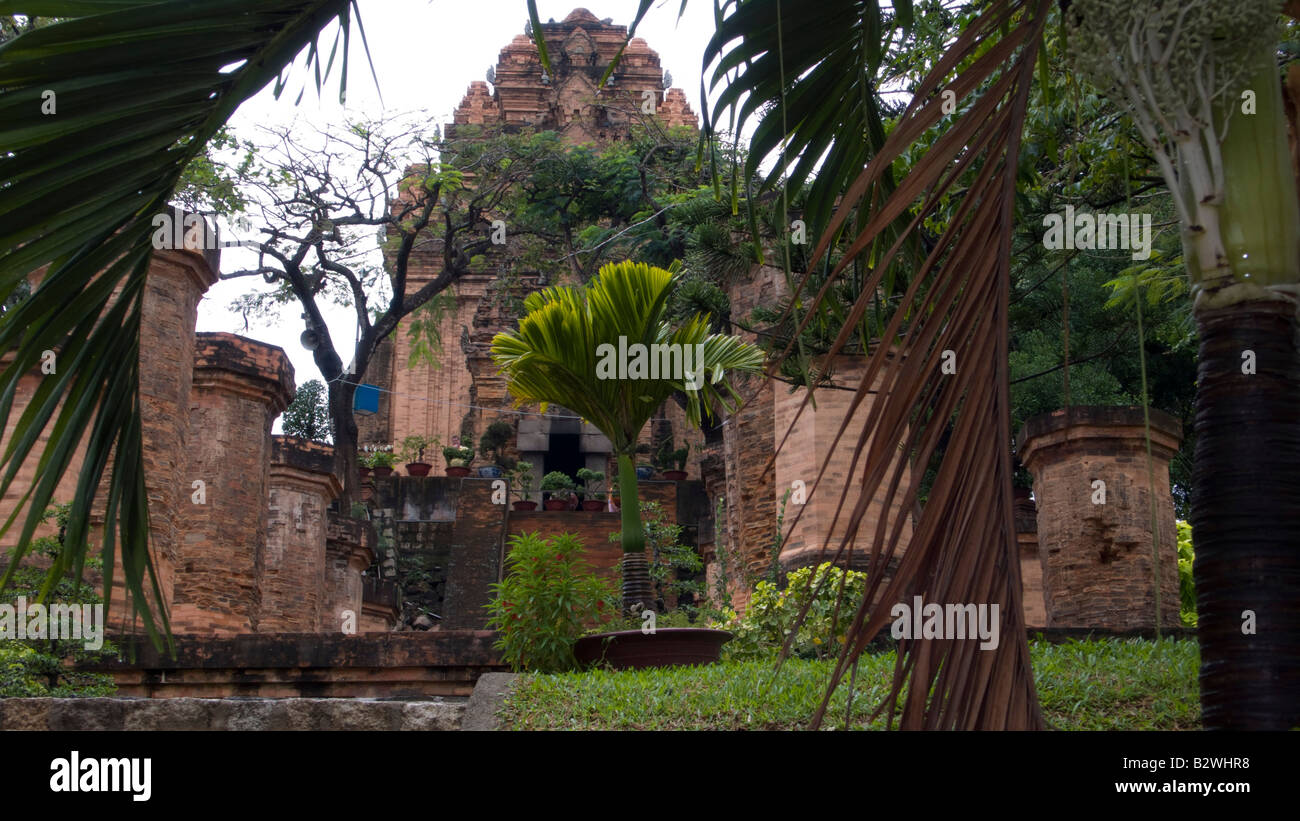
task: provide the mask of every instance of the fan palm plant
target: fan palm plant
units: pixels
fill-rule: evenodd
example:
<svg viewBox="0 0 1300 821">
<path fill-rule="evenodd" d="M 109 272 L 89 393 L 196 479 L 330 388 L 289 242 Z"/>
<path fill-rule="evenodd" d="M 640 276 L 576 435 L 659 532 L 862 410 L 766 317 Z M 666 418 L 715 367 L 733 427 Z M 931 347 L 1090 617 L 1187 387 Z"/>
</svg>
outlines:
<svg viewBox="0 0 1300 821">
<path fill-rule="evenodd" d="M 702 413 L 733 409 L 738 396 L 726 375 L 728 371 L 757 372 L 763 368 L 762 351 L 734 336 L 710 333 L 709 316 L 697 315 L 676 327 L 666 319 L 668 301 L 678 283 L 677 268 L 665 269 L 628 261 L 604 266 L 588 286 L 555 286 L 529 295 L 518 330 L 497 334 L 492 343 L 492 356 L 508 379 L 507 388 L 517 403 L 556 403 L 579 414 L 609 438 L 616 457 L 621 498 L 623 565 L 623 604 L 626 609 L 651 605 L 652 594 L 645 556 L 645 536 L 639 508 L 635 456 L 639 436 L 657 409 L 676 392 L 685 392 L 688 421 L 699 426 Z M 632 363 L 620 374 L 614 361 L 624 351 L 635 357 L 636 346 L 643 346 L 647 356 L 658 350 L 676 351 L 683 366 L 675 372 L 638 374 Z"/>
</svg>

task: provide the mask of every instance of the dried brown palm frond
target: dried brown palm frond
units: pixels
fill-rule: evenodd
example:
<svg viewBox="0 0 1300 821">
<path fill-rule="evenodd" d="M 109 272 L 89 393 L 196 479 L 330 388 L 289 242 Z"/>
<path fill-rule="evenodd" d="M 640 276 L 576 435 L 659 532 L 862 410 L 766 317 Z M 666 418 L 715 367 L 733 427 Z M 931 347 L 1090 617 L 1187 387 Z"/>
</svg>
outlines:
<svg viewBox="0 0 1300 821">
<path fill-rule="evenodd" d="M 870 506 L 882 512 L 873 531 L 861 534 L 870 544 L 867 591 L 852 616 L 849 638 L 837 661 L 827 694 L 812 723 L 819 726 L 831 694 L 881 628 L 892 622 L 892 605 L 920 596 L 925 603 L 998 605 L 1001 641 L 985 651 L 976 640 L 902 638 L 890 693 L 879 709 L 893 718 L 901 698 L 900 727 L 938 729 L 1034 729 L 1042 727 L 1024 627 L 1012 505 L 1007 324 L 1010 254 L 1021 131 L 1049 0 L 996 0 L 960 35 L 919 86 L 904 116 L 844 195 L 807 268 L 813 271 L 859 205 L 870 202 L 864 223 L 803 317 L 800 332 L 842 272 L 869 249 L 875 250 L 871 271 L 827 356 L 832 359 L 851 340 L 895 256 L 928 216 L 938 215 L 945 195 L 965 188 L 946 226 L 896 304 L 880 343 L 873 350 L 831 448 L 848 435 L 853 458 L 849 474 L 862 480 L 840 488 L 838 511 L 827 532 L 824 560 L 850 559 Z M 944 117 L 944 90 L 951 90 L 964 110 L 891 192 L 881 185 L 891 164 Z M 929 465 L 935 467 L 935 479 L 906 546 L 902 544 Z M 892 224 L 911 216 L 904 232 L 881 254 L 878 242 Z M 777 447 L 782 448 L 813 396 L 810 390 Z M 821 489 L 832 457 L 830 453 L 810 491 Z M 955 355 L 956 372 L 944 373 L 945 351 Z M 879 397 L 864 414 L 857 411 L 871 392 Z M 897 566 L 886 582 L 883 570 L 896 560 Z M 809 281 L 805 273 L 795 296 Z"/>
</svg>

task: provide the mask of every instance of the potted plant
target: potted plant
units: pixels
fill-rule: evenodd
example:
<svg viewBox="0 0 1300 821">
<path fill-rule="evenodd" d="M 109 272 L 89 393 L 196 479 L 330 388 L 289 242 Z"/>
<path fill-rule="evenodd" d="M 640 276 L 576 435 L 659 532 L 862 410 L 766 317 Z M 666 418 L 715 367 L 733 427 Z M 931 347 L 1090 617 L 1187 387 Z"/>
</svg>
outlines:
<svg viewBox="0 0 1300 821">
<path fill-rule="evenodd" d="M 424 461 L 424 451 L 437 445 L 439 440 L 435 437 L 428 437 L 417 435 L 412 435 L 404 438 L 402 442 L 401 453 L 403 458 L 409 460 L 405 466 L 409 476 L 426 477 L 432 469 L 432 465 Z"/>
<path fill-rule="evenodd" d="M 517 490 L 520 499 L 513 502 L 513 509 L 517 511 L 535 511 L 537 507 L 537 502 L 531 500 L 531 485 L 534 477 L 532 471 L 532 464 L 527 461 L 519 460 L 509 474 L 510 485 Z"/>
<path fill-rule="evenodd" d="M 606 477 L 603 472 L 582 468 L 577 471 L 577 477 L 581 481 L 583 500 L 580 508 L 586 511 L 602 511 L 605 507 L 605 500 L 604 485 Z"/>
<path fill-rule="evenodd" d="M 362 480 L 369 478 L 372 474 L 371 453 L 367 451 L 363 451 L 358 454 L 359 475 Z"/>
<path fill-rule="evenodd" d="M 654 472 L 654 465 L 646 462 L 639 462 L 635 468 L 636 477 L 641 480 L 651 479 Z M 651 450 L 649 444 L 642 443 L 635 446 L 635 453 L 639 455 L 650 454 Z"/>
<path fill-rule="evenodd" d="M 655 460 L 655 466 L 663 475 L 666 480 L 678 481 L 686 479 L 687 475 L 685 470 L 690 448 L 689 444 L 682 448 L 674 450 L 672 439 L 665 439 L 658 450 Z"/>
<path fill-rule="evenodd" d="M 498 420 L 490 424 L 480 439 L 479 452 L 485 455 L 492 453 L 492 464 L 478 468 L 479 476 L 485 478 L 499 478 L 513 466 L 513 460 L 504 454 L 505 449 L 514 433 L 514 427 L 503 420 Z"/>
<path fill-rule="evenodd" d="M 565 473 L 558 471 L 552 471 L 543 477 L 540 487 L 545 494 L 554 494 L 561 493 L 565 497 L 574 491 L 576 486 L 573 480 Z M 558 498 L 553 495 L 544 498 L 543 506 L 545 510 L 552 511 L 566 510 L 568 502 L 567 498 Z"/>
<path fill-rule="evenodd" d="M 469 475 L 470 471 L 469 467 L 474 457 L 474 449 L 453 444 L 453 446 L 444 447 L 442 451 L 446 462 L 446 475 L 452 477 L 463 477 Z"/>
<path fill-rule="evenodd" d="M 393 466 L 396 460 L 394 453 L 390 450 L 376 450 L 371 455 L 370 460 L 370 464 L 376 478 L 385 478 L 391 476 L 393 472 Z"/>
</svg>

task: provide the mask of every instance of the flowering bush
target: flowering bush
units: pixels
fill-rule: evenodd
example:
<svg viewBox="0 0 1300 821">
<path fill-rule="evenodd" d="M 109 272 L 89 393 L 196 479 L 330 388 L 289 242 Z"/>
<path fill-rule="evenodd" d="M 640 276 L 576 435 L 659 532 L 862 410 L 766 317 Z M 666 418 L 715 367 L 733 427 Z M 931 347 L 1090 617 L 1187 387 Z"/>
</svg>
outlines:
<svg viewBox="0 0 1300 821">
<path fill-rule="evenodd" d="M 807 658 L 821 658 L 836 654 L 845 640 L 848 626 L 865 592 L 867 574 L 850 570 L 836 620 L 836 601 L 845 571 L 826 562 L 816 568 L 806 567 L 789 573 L 786 587 L 782 591 L 769 581 L 758 582 L 743 616 L 729 608 L 724 609 L 722 619 L 712 625 L 732 632 L 736 637 L 724 646 L 724 655 L 735 660 L 766 656 L 779 649 L 787 638 L 801 609 L 811 596 L 813 602 L 791 648 L 792 654 Z M 824 579 L 824 585 L 818 594 L 813 596 Z"/>
<path fill-rule="evenodd" d="M 516 671 L 559 672 L 575 668 L 573 645 L 588 625 L 607 621 L 617 615 L 618 591 L 609 580 L 596 576 L 584 559 L 581 541 L 573 534 L 559 534 L 545 540 L 534 532 L 511 537 L 507 562 L 508 574 L 503 581 L 492 586 L 494 598 L 487 606 L 490 612 L 489 627 L 500 633 L 495 647 L 502 652 L 503 659 Z"/>
</svg>

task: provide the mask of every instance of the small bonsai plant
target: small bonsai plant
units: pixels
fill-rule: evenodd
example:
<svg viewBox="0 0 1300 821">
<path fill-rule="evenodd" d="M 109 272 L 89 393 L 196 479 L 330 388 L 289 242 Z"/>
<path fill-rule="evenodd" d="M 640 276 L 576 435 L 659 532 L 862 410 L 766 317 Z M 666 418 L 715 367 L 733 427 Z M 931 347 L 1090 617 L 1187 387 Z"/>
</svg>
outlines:
<svg viewBox="0 0 1300 821">
<path fill-rule="evenodd" d="M 402 458 L 407 460 L 406 469 L 409 476 L 427 476 L 433 466 L 423 460 L 425 451 L 439 445 L 438 437 L 427 437 L 419 435 L 412 435 L 404 438 L 402 442 L 401 451 Z"/>
<path fill-rule="evenodd" d="M 563 510 L 567 508 L 568 501 L 566 497 L 575 490 L 576 486 L 572 478 L 560 471 L 552 471 L 543 477 L 540 487 L 542 491 L 553 495 L 545 499 L 543 507 L 547 510 Z M 563 498 L 555 498 L 557 493 Z"/>
<path fill-rule="evenodd" d="M 601 511 L 605 506 L 605 481 L 606 477 L 603 472 L 582 468 L 577 471 L 577 477 L 581 481 L 583 496 L 582 509 L 589 511 Z"/>
<path fill-rule="evenodd" d="M 687 474 L 685 470 L 690 450 L 689 444 L 679 449 L 673 449 L 673 443 L 671 439 L 665 439 L 661 445 L 656 456 L 656 466 L 663 474 L 665 479 L 672 480 L 684 480 Z"/>
<path fill-rule="evenodd" d="M 531 511 L 536 509 L 537 503 L 531 500 L 531 487 L 534 477 L 532 463 L 520 459 L 508 474 L 509 483 L 521 498 L 514 502 L 514 509 L 520 511 Z"/>
<path fill-rule="evenodd" d="M 395 464 L 396 458 L 391 449 L 382 449 L 371 452 L 368 460 L 369 466 L 377 477 L 386 477 L 391 475 L 393 466 Z"/>
<path fill-rule="evenodd" d="M 443 448 L 442 452 L 446 461 L 446 475 L 451 476 L 465 476 L 469 474 L 469 466 L 472 462 L 474 457 L 474 449 L 455 444 Z"/>
<path fill-rule="evenodd" d="M 491 478 L 496 478 L 512 468 L 514 460 L 507 456 L 504 451 L 514 433 L 514 427 L 504 420 L 498 420 L 490 424 L 480 439 L 479 446 L 479 452 L 486 455 L 490 453 L 492 457 L 492 465 L 478 468 L 480 476 Z"/>
</svg>

